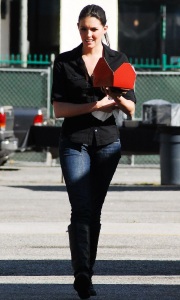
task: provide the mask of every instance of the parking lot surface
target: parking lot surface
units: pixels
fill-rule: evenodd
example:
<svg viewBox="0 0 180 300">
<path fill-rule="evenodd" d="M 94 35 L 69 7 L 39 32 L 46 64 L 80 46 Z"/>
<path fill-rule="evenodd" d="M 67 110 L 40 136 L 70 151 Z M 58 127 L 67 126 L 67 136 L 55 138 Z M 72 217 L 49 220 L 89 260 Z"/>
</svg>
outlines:
<svg viewBox="0 0 180 300">
<path fill-rule="evenodd" d="M 90 299 L 100 300 L 180 300 L 180 186 L 160 186 L 160 171 L 158 167 L 132 167 L 119 165 L 111 183 L 102 212 L 102 229 L 99 244 L 94 280 L 98 296 Z M 59 166 L 50 167 L 42 164 L 29 163 L 28 165 L 10 163 L 0 168 L 0 280 L 0 300 L 74 300 L 79 299 L 72 287 L 73 280 L 67 232 L 67 227 L 69 223 L 70 209 L 67 195 L 60 168 Z"/>
</svg>

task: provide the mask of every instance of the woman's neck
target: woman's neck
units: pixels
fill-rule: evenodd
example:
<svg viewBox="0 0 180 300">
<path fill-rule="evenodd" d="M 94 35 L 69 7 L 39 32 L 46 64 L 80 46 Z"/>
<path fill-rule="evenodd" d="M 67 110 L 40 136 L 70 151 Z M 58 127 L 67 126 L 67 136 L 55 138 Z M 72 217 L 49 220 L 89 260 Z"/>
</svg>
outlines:
<svg viewBox="0 0 180 300">
<path fill-rule="evenodd" d="M 94 69 L 100 57 L 101 58 L 103 55 L 103 48 L 102 43 L 100 47 L 96 47 L 92 49 L 86 49 L 89 51 L 86 51 L 82 52 L 82 58 L 84 61 L 87 71 L 90 77 L 91 76 L 92 76 Z"/>
<path fill-rule="evenodd" d="M 84 46 L 83 44 L 82 55 L 85 56 L 91 56 L 89 55 L 97 56 L 101 57 L 103 54 L 103 46 L 101 43 L 98 47 L 90 48 L 84 47 Z"/>
</svg>

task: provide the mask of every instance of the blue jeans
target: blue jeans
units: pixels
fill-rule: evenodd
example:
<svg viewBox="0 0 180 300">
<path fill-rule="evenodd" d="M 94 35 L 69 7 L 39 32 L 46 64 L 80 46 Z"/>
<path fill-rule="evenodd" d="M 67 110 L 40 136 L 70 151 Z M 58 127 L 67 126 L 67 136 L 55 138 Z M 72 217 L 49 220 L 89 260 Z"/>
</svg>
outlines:
<svg viewBox="0 0 180 300">
<path fill-rule="evenodd" d="M 60 141 L 59 153 L 60 151 L 60 162 L 66 186 L 71 206 L 71 223 L 75 222 L 92 225 L 100 224 L 101 212 L 104 201 L 111 181 L 121 156 L 121 146 L 119 138 L 117 141 L 107 145 L 101 146 L 97 146 L 95 142 L 90 146 L 83 144 L 74 143 L 63 137 Z"/>
</svg>

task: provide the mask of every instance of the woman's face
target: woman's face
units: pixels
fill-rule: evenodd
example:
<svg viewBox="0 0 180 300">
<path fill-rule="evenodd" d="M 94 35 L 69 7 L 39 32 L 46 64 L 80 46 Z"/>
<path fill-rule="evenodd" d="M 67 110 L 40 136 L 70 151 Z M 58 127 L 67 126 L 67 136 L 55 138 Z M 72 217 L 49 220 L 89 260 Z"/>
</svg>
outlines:
<svg viewBox="0 0 180 300">
<path fill-rule="evenodd" d="M 84 47 L 91 48 L 93 48 L 101 44 L 102 39 L 107 30 L 107 26 L 103 26 L 101 23 L 97 18 L 93 17 L 87 17 L 83 19 L 78 23 L 78 27 L 80 34 Z"/>
</svg>

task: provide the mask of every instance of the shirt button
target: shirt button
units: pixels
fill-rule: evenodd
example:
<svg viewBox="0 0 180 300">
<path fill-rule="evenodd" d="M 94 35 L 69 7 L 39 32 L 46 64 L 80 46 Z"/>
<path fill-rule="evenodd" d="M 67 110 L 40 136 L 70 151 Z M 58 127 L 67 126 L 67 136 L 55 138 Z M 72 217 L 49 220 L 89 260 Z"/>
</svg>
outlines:
<svg viewBox="0 0 180 300">
<path fill-rule="evenodd" d="M 97 129 L 95 129 L 95 132 L 97 132 Z"/>
</svg>

